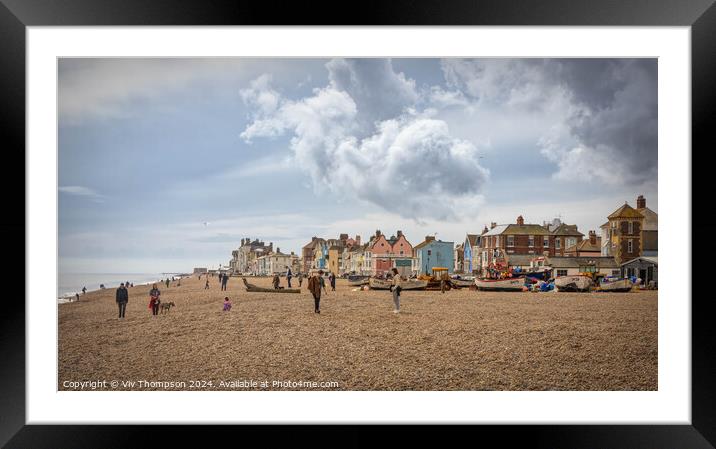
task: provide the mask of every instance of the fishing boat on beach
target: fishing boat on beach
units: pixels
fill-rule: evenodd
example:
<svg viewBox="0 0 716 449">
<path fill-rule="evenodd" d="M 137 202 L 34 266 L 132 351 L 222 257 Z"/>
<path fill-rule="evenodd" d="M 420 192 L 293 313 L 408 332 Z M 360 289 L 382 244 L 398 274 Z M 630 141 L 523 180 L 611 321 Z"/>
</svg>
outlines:
<svg viewBox="0 0 716 449">
<path fill-rule="evenodd" d="M 515 278 L 493 279 L 475 279 L 475 284 L 480 291 L 523 291 L 524 284 L 525 280 L 524 277 L 517 277 Z"/>
<path fill-rule="evenodd" d="M 302 291 L 299 289 L 292 289 L 280 288 L 282 289 L 265 288 L 254 285 L 247 282 L 246 278 L 242 278 L 244 284 L 247 292 L 251 292 L 274 293 L 299 293 Z"/>
<path fill-rule="evenodd" d="M 347 277 L 349 285 L 354 286 L 360 286 L 365 285 L 369 283 L 370 276 L 364 275 L 351 275 Z"/>
<path fill-rule="evenodd" d="M 554 279 L 554 284 L 558 292 L 588 292 L 591 288 L 593 284 L 591 277 L 584 275 L 574 275 L 570 276 L 560 276 Z"/>
<path fill-rule="evenodd" d="M 614 279 L 604 278 L 600 283 L 599 290 L 603 292 L 628 292 L 632 290 L 633 284 L 631 280 L 627 278 Z"/>
<path fill-rule="evenodd" d="M 455 287 L 460 288 L 467 288 L 471 287 L 476 284 L 475 283 L 474 277 L 473 279 L 466 279 L 462 278 L 460 279 L 452 278 L 454 279 L 450 279 L 450 283 Z"/>
<path fill-rule="evenodd" d="M 369 285 L 371 289 L 380 290 L 389 290 L 392 283 L 392 279 L 380 279 L 372 277 L 369 280 Z M 422 280 L 410 279 L 412 280 L 402 281 L 401 284 L 401 288 L 404 290 L 416 290 L 423 289 L 427 286 L 428 282 Z"/>
</svg>

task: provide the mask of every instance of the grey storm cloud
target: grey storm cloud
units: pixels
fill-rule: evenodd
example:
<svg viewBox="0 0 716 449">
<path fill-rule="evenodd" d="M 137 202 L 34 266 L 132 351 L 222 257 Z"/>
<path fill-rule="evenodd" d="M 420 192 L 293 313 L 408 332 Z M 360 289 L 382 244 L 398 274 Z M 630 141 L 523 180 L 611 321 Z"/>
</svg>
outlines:
<svg viewBox="0 0 716 449">
<path fill-rule="evenodd" d="M 414 81 L 394 71 L 390 60 L 350 60 L 336 59 L 326 64 L 331 83 L 323 88 L 314 90 L 313 95 L 297 100 L 281 99 L 277 108 L 255 108 L 254 119 L 240 135 L 247 143 L 257 138 L 275 137 L 286 132 L 292 132 L 291 149 L 297 165 L 310 175 L 316 190 L 328 189 L 336 195 L 369 202 L 399 215 L 417 220 L 428 218 L 448 219 L 477 206 L 482 199 L 480 192 L 489 175 L 488 171 L 480 165 L 477 147 L 469 141 L 451 136 L 447 122 L 418 114 L 412 110 L 419 98 Z M 249 88 L 242 90 L 242 96 L 249 107 L 253 99 L 271 96 L 275 92 L 264 77 L 253 82 Z"/>
<path fill-rule="evenodd" d="M 402 113 L 404 109 L 414 105 L 418 100 L 418 94 L 413 80 L 406 78 L 404 74 L 394 72 L 390 59 L 333 59 L 326 64 L 331 85 L 337 90 L 345 92 L 355 101 L 357 109 L 357 119 L 364 131 L 369 131 L 375 122 L 396 117 Z"/>
<path fill-rule="evenodd" d="M 463 92 L 478 104 L 502 104 L 506 107 L 526 109 L 555 116 L 555 127 L 546 131 L 541 143 L 543 154 L 559 166 L 558 178 L 585 179 L 596 177 L 611 183 L 645 182 L 656 179 L 658 141 L 657 136 L 657 59 L 476 59 L 472 60 L 442 60 L 442 67 L 448 85 Z"/>
</svg>

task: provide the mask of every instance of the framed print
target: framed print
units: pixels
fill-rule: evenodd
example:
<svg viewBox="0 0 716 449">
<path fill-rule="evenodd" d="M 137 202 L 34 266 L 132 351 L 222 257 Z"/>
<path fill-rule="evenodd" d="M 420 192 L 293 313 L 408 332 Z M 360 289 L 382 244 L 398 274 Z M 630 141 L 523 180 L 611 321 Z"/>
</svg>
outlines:
<svg viewBox="0 0 716 449">
<path fill-rule="evenodd" d="M 365 424 L 474 424 L 459 431 L 540 442 L 541 447 L 711 447 L 716 438 L 709 302 L 693 300 L 710 247 L 693 249 L 693 235 L 709 235 L 709 220 L 692 216 L 692 204 L 707 205 L 707 187 L 692 189 L 692 159 L 709 141 L 707 123 L 711 115 L 715 10 L 711 3 L 667 4 L 642 11 L 636 2 L 615 6 L 549 3 L 537 12 L 521 6 L 458 4 L 450 8 L 392 3 L 331 23 L 292 27 L 294 6 L 277 13 L 256 7 L 214 4 L 201 10 L 179 6 L 83 3 L 7 2 L 3 6 L 5 127 L 25 165 L 25 307 L 9 302 L 2 318 L 3 389 L 0 440 L 10 447 L 54 447 L 70 432 L 80 432 L 89 446 L 107 446 L 125 426 L 146 437 L 145 425 L 197 424 L 198 433 L 233 430 L 206 424 L 349 425 L 354 444 L 376 438 Z M 19 217 L 7 230 L 20 232 Z"/>
</svg>

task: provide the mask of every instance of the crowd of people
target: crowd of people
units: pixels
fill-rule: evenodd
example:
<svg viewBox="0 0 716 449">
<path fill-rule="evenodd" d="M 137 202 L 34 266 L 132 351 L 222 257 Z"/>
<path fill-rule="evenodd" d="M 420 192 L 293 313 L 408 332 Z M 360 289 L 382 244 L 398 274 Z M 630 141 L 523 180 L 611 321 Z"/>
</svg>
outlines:
<svg viewBox="0 0 716 449">
<path fill-rule="evenodd" d="M 316 270 L 306 275 L 299 272 L 297 276 L 299 289 L 302 288 L 304 279 L 308 277 L 307 288 L 314 300 L 314 313 L 320 314 L 320 302 L 322 294 L 328 294 L 328 285 L 332 292 L 336 292 L 336 277 L 335 273 Z M 402 279 L 397 269 L 393 268 L 391 273 L 392 277 L 392 283 L 390 287 L 394 307 L 393 312 L 400 313 L 400 300 Z M 116 301 L 119 311 L 119 319 L 124 319 L 129 296 L 127 288 L 134 285 L 127 282 L 121 284 L 116 291 Z M 149 300 L 148 307 L 154 319 L 159 315 L 161 302 L 161 292 L 155 282 L 149 292 Z M 218 277 L 221 291 L 227 291 L 229 275 L 220 272 Z M 272 279 L 273 289 L 282 289 L 280 276 L 277 272 Z M 294 276 L 289 266 L 285 274 L 287 287 L 292 288 L 291 282 Z M 223 312 L 231 312 L 232 304 L 230 298 L 226 296 L 223 303 Z M 205 281 L 205 290 L 210 288 L 209 275 L 204 273 Z M 161 282 L 168 288 L 175 279 L 172 277 L 171 282 L 168 278 Z M 176 285 L 181 286 L 181 278 Z M 199 274 L 199 281 L 203 274 Z M 83 295 L 85 290 L 83 287 Z"/>
</svg>

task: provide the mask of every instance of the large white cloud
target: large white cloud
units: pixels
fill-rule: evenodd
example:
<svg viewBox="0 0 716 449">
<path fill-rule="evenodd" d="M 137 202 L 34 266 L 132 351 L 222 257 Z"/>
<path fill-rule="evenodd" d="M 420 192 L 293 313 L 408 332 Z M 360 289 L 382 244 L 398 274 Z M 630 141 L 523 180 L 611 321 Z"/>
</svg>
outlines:
<svg viewBox="0 0 716 449">
<path fill-rule="evenodd" d="M 413 109 L 419 98 L 413 82 L 394 72 L 389 60 L 332 60 L 328 65 L 330 85 L 314 91 L 312 96 L 295 101 L 281 99 L 278 107 L 271 112 L 254 103 L 255 118 L 240 135 L 248 142 L 260 137 L 272 137 L 288 132 L 292 133 L 291 146 L 295 162 L 310 175 L 316 190 L 326 189 L 345 198 L 366 201 L 406 217 L 415 219 L 434 218 L 444 219 L 474 210 L 481 200 L 480 192 L 489 174 L 479 163 L 478 150 L 472 142 L 451 136 L 447 123 L 416 113 Z M 274 92 L 264 78 L 259 78 L 241 94 L 249 106 L 264 94 Z"/>
</svg>

